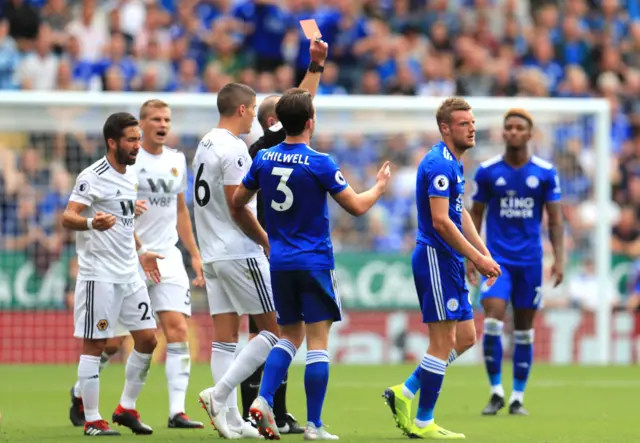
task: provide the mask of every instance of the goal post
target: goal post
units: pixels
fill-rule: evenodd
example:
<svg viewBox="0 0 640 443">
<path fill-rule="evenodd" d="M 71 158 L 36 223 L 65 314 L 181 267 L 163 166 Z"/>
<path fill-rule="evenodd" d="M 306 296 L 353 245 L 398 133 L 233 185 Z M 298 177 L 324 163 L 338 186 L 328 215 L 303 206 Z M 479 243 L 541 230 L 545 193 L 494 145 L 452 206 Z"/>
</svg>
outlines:
<svg viewBox="0 0 640 443">
<path fill-rule="evenodd" d="M 470 167 L 466 165 L 465 172 L 470 178 L 478 162 L 502 151 L 503 147 L 499 134 L 504 114 L 510 108 L 524 108 L 533 115 L 538 134 L 533 146 L 552 157 L 559 148 L 556 144 L 556 136 L 567 128 L 581 133 L 578 139 L 585 140 L 586 145 L 578 148 L 590 151 L 591 170 L 585 172 L 593 189 L 593 195 L 582 194 L 582 198 L 593 198 L 598 213 L 581 254 L 594 260 L 599 300 L 595 312 L 595 334 L 597 353 L 589 361 L 595 364 L 609 364 L 612 360 L 612 314 L 608 304 L 615 286 L 611 280 L 612 257 L 610 241 L 612 220 L 610 171 L 611 167 L 610 106 L 605 99 L 504 98 L 479 97 L 468 97 L 475 115 L 479 139 Z M 15 148 L 12 134 L 37 133 L 53 134 L 79 132 L 92 135 L 96 140 L 100 140 L 103 124 L 110 113 L 125 111 L 137 116 L 142 103 L 149 99 L 160 99 L 172 106 L 172 130 L 193 142 L 210 130 L 217 122 L 216 94 L 181 94 L 69 92 L 3 91 L 0 95 L 0 147 Z M 437 139 L 435 112 L 443 98 L 430 97 L 368 96 L 317 96 L 314 101 L 317 112 L 316 134 L 327 139 L 355 134 L 387 140 L 399 133 L 416 146 L 426 146 L 425 140 Z M 260 131 L 257 124 L 249 139 L 259 136 Z M 386 141 L 374 145 L 381 149 L 390 149 Z M 179 148 L 195 149 L 195 145 L 188 145 Z M 353 299 L 360 297 L 354 288 Z M 260 94 L 258 103 L 265 97 Z M 355 283 L 349 287 L 357 288 Z"/>
</svg>

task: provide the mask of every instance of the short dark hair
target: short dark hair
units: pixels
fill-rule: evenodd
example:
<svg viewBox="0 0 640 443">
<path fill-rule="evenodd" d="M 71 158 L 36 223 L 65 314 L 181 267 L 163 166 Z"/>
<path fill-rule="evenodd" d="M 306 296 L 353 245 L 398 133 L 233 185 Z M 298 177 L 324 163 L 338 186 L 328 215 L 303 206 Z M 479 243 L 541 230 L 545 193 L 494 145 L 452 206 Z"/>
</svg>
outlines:
<svg viewBox="0 0 640 443">
<path fill-rule="evenodd" d="M 307 121 L 314 118 L 315 112 L 313 104 L 313 99 L 311 95 L 307 90 L 299 88 L 293 88 L 286 91 L 276 104 L 276 114 L 288 136 L 296 136 L 302 134 L 305 128 Z"/>
<path fill-rule="evenodd" d="M 467 101 L 462 98 L 458 97 L 450 97 L 443 101 L 436 111 L 436 119 L 439 131 L 441 123 L 450 124 L 452 113 L 456 111 L 467 111 L 471 110 L 471 107 Z"/>
<path fill-rule="evenodd" d="M 139 124 L 138 120 L 132 115 L 126 112 L 120 112 L 109 115 L 103 127 L 103 136 L 108 150 L 108 140 L 111 139 L 117 141 L 122 137 L 125 129 L 129 127 L 138 126 Z"/>
<path fill-rule="evenodd" d="M 249 106 L 256 95 L 256 92 L 250 87 L 244 84 L 238 83 L 227 83 L 220 91 L 217 96 L 217 107 L 221 116 L 228 117 L 233 116 L 239 107 L 239 106 L 244 105 Z"/>
<path fill-rule="evenodd" d="M 269 117 L 277 115 L 275 111 L 277 102 L 280 97 L 276 95 L 272 95 L 263 99 L 258 109 L 257 117 L 258 121 L 264 131 L 268 129 L 268 121 Z"/>
</svg>

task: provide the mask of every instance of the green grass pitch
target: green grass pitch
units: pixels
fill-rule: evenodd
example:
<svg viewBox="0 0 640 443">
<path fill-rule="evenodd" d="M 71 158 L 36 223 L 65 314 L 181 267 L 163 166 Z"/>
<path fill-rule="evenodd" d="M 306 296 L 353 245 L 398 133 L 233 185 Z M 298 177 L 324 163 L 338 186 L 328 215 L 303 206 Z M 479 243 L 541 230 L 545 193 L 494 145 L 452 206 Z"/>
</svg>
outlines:
<svg viewBox="0 0 640 443">
<path fill-rule="evenodd" d="M 555 367 L 539 365 L 534 367 L 525 402 L 532 415 L 528 417 L 512 417 L 504 412 L 496 417 L 481 417 L 480 412 L 488 399 L 488 387 L 483 368 L 453 365 L 448 371 L 436 412 L 437 423 L 451 430 L 465 433 L 469 442 L 486 443 L 588 443 L 619 443 L 640 441 L 638 400 L 640 396 L 640 378 L 637 367 Z M 68 420 L 69 389 L 74 381 L 75 366 L 0 366 L 0 442 L 69 442 L 85 440 L 81 428 L 73 428 Z M 380 396 L 386 386 L 401 382 L 413 370 L 412 366 L 336 366 L 331 367 L 331 379 L 323 416 L 331 432 L 339 435 L 342 442 L 393 442 L 407 441 L 394 426 L 390 413 Z M 143 420 L 154 428 L 153 436 L 134 436 L 125 428 L 119 428 L 124 435 L 113 440 L 120 442 L 208 442 L 219 438 L 208 423 L 204 430 L 167 430 L 167 391 L 163 365 L 153 367 L 147 384 L 138 402 Z M 101 374 L 101 414 L 109 419 L 118 401 L 123 382 L 124 370 L 123 365 L 110 365 Z M 207 416 L 197 403 L 197 393 L 209 384 L 211 377 L 208 365 L 193 366 L 187 401 L 189 416 L 207 422 Z M 290 375 L 288 403 L 289 409 L 302 423 L 306 415 L 303 382 L 304 366 L 294 366 Z M 510 393 L 510 368 L 505 367 L 505 389 Z M 302 436 L 283 436 L 283 441 L 302 441 Z"/>
</svg>

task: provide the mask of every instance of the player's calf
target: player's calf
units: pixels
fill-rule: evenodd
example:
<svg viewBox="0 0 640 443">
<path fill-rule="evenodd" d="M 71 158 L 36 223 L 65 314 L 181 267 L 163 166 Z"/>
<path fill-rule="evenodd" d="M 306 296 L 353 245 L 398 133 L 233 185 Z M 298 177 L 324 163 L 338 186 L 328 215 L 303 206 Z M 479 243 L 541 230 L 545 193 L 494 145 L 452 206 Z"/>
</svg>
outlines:
<svg viewBox="0 0 640 443">
<path fill-rule="evenodd" d="M 125 368 L 125 385 L 118 406 L 112 416 L 113 422 L 128 427 L 136 434 L 151 434 L 152 430 L 149 426 L 141 422 L 140 415 L 136 409 L 136 402 L 148 376 L 152 358 L 152 353 L 157 344 L 155 329 L 144 329 L 131 332 L 136 346 L 129 356 Z"/>
<path fill-rule="evenodd" d="M 165 371 L 168 384 L 169 400 L 169 413 L 168 428 L 204 428 L 203 423 L 191 420 L 186 414 L 185 401 L 190 375 L 191 363 L 188 340 L 188 328 L 187 317 L 181 312 L 163 311 L 158 313 L 163 332 L 167 340 L 167 351 L 165 367 Z"/>
</svg>

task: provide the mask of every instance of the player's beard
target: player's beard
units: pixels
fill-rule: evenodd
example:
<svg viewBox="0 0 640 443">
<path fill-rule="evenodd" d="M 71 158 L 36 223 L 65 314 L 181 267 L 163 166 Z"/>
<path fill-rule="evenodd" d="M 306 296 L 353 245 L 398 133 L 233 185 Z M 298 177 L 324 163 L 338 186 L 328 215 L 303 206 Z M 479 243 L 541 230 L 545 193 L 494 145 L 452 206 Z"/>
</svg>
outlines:
<svg viewBox="0 0 640 443">
<path fill-rule="evenodd" d="M 136 160 L 136 158 L 132 158 L 129 152 L 119 146 L 118 146 L 116 150 L 116 159 L 120 164 L 127 165 L 131 165 L 135 164 Z"/>
</svg>

